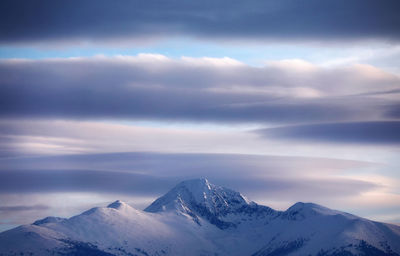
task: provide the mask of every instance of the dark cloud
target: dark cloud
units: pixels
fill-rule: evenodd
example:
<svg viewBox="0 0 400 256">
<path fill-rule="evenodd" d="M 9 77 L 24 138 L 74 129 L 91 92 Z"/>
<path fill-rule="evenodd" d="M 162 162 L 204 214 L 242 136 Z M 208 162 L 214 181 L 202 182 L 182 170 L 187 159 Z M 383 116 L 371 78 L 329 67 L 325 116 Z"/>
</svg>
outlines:
<svg viewBox="0 0 400 256">
<path fill-rule="evenodd" d="M 46 210 L 50 208 L 49 206 L 43 205 L 35 205 L 29 206 L 21 205 L 18 205 L 14 206 L 0 206 L 0 212 L 11 212 L 28 211 L 33 211 L 38 210 L 38 211 L 42 210 Z"/>
<path fill-rule="evenodd" d="M 140 195 L 156 195 L 163 192 L 172 185 L 168 178 L 159 178 L 141 174 L 124 172 L 103 171 L 83 170 L 5 170 L 0 172 L 1 182 L 0 193 L 6 193 L 10 192 L 17 193 L 42 192 L 69 192 L 73 191 L 86 192 L 95 192 L 120 193 Z"/>
<path fill-rule="evenodd" d="M 385 115 L 389 118 L 393 118 L 397 119 L 400 118 L 400 104 L 394 104 L 385 107 Z"/>
<path fill-rule="evenodd" d="M 183 120 L 221 122 L 284 122 L 288 123 L 314 121 L 326 122 L 330 121 L 379 118 L 379 100 L 368 97 L 349 97 L 345 95 L 368 91 L 378 85 L 382 88 L 390 88 L 398 86 L 398 78 L 390 75 L 375 79 L 368 79 L 368 71 L 361 68 L 329 70 L 314 68 L 310 71 L 299 72 L 290 64 L 270 66 L 259 68 L 236 63 L 232 60 L 216 59 L 191 59 L 173 60 L 163 56 L 141 55 L 135 57 L 104 58 L 105 57 L 32 61 L 4 61 L 0 63 L 0 116 L 5 117 L 54 118 L 109 118 Z M 329 95 L 321 98 L 318 94 Z"/>
<path fill-rule="evenodd" d="M 395 95 L 400 94 L 400 89 L 393 89 L 395 90 L 380 91 L 376 91 L 368 92 L 356 95 L 357 96 L 367 96 L 384 95 L 388 95 L 393 94 Z"/>
<path fill-rule="evenodd" d="M 256 131 L 264 136 L 269 137 L 293 140 L 319 141 L 333 143 L 362 143 L 385 144 L 400 144 L 400 121 L 377 121 L 375 122 L 363 122 L 341 123 L 318 124 L 306 125 L 291 126 L 260 130 Z"/>
<path fill-rule="evenodd" d="M 290 0 L 278 0 L 266 1 L 258 0 L 244 1 L 234 0 L 181 1 L 177 0 L 157 1 L 123 0 L 118 2 L 102 0 L 94 2 L 89 0 L 56 2 L 49 0 L 32 1 L 12 0 L 2 0 L 0 6 L 0 42 L 7 43 L 55 40 L 96 40 L 162 36 L 179 35 L 213 38 L 255 38 L 323 40 L 354 38 L 380 38 L 392 40 L 399 40 L 400 19 L 398 13 L 400 3 L 396 0 L 329 0 L 325 1 L 313 0 L 302 1 Z"/>
<path fill-rule="evenodd" d="M 164 193 L 182 180 L 201 177 L 205 177 L 214 183 L 235 189 L 256 199 L 261 197 L 293 199 L 293 192 L 299 199 L 311 197 L 315 198 L 315 190 L 319 196 L 330 197 L 352 195 L 378 187 L 374 183 L 348 178 L 323 178 L 327 175 L 339 173 L 348 169 L 366 167 L 371 165 L 364 162 L 343 160 L 310 158 L 222 154 L 171 154 L 149 153 L 116 153 L 112 154 L 101 154 L 22 158 L 9 158 L 1 159 L 0 180 L 0 193 L 62 192 L 79 191 L 79 192 L 116 193 L 131 195 L 158 196 Z M 84 171 L 80 168 L 92 168 Z M 299 177 L 300 172 L 303 177 Z M 313 178 L 309 178 L 311 173 Z"/>
</svg>

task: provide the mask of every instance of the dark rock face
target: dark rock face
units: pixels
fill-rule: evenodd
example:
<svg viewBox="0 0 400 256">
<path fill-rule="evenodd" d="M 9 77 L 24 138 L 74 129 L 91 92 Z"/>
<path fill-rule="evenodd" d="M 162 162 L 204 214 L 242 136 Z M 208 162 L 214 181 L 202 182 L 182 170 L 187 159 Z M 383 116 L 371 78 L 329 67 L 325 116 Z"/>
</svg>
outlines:
<svg viewBox="0 0 400 256">
<path fill-rule="evenodd" d="M 298 239 L 293 241 L 289 241 L 284 243 L 280 246 L 276 248 L 272 249 L 268 246 L 253 254 L 252 256 L 282 256 L 287 255 L 296 251 L 304 245 L 306 241 L 305 239 L 300 238 Z"/>
<path fill-rule="evenodd" d="M 44 219 L 38 220 L 33 223 L 33 225 L 37 225 L 38 226 L 48 223 L 56 223 L 61 222 L 65 220 L 66 220 L 66 218 L 54 217 L 50 216 L 45 218 Z"/>
<path fill-rule="evenodd" d="M 328 251 L 322 250 L 318 252 L 317 256 L 400 256 L 400 255 L 395 253 L 388 248 L 386 251 L 381 250 L 373 246 L 362 240 L 357 244 L 351 244 L 339 248 L 335 248 Z M 306 244 L 307 240 L 301 238 L 283 243 L 279 246 L 272 249 L 270 244 L 266 246 L 262 249 L 253 254 L 252 256 L 282 256 L 290 254 L 295 252 Z"/>
<path fill-rule="evenodd" d="M 69 256 L 116 256 L 116 255 L 105 252 L 97 248 L 98 247 L 89 243 L 75 241 L 69 240 L 60 240 L 63 242 L 69 245 L 68 247 L 63 250 L 62 249 L 59 253 L 62 255 Z"/>
<path fill-rule="evenodd" d="M 316 255 L 318 256 L 400 256 L 399 254 L 395 253 L 389 248 L 388 248 L 384 251 L 373 246 L 369 244 L 366 241 L 362 240 L 357 244 L 350 244 L 346 246 L 344 246 L 340 248 L 336 248 L 328 251 L 322 250 Z"/>
</svg>

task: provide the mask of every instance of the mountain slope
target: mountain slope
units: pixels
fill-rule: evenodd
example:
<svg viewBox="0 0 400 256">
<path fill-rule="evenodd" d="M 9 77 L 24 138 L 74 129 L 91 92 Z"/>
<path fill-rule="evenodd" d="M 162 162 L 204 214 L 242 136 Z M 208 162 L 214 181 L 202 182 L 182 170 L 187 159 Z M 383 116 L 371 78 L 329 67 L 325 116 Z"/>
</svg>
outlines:
<svg viewBox="0 0 400 256">
<path fill-rule="evenodd" d="M 268 207 L 259 205 L 248 200 L 238 192 L 211 184 L 205 179 L 183 181 L 163 196 L 159 198 L 143 211 L 135 209 L 124 202 L 117 201 L 105 207 L 94 208 L 68 219 L 49 217 L 35 222 L 31 225 L 24 225 L 0 234 L 0 255 L 174 255 L 338 255 L 400 255 L 400 227 L 372 221 L 311 203 L 297 203 L 285 211 L 276 211 Z"/>
</svg>

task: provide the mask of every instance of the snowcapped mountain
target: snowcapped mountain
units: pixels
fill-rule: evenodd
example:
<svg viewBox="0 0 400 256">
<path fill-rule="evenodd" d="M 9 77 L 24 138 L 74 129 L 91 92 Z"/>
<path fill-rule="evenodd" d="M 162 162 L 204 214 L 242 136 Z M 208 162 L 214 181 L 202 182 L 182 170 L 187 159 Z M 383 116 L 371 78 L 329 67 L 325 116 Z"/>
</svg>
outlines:
<svg viewBox="0 0 400 256">
<path fill-rule="evenodd" d="M 152 203 L 145 211 L 157 213 L 164 212 L 176 212 L 189 217 L 200 225 L 200 220 L 204 219 L 221 229 L 226 229 L 230 227 L 236 227 L 243 215 L 253 215 L 257 214 L 263 217 L 273 216 L 276 212 L 269 207 L 257 205 L 256 203 L 250 201 L 238 192 L 225 188 L 210 184 L 207 179 L 199 179 L 197 180 L 191 180 L 182 182 L 166 194 Z"/>
<path fill-rule="evenodd" d="M 94 208 L 69 219 L 50 217 L 0 233 L 0 255 L 184 255 L 319 255 L 384 255 L 391 256 L 400 255 L 400 227 L 372 221 L 311 203 L 297 203 L 285 211 L 277 211 L 250 201 L 238 192 L 211 184 L 205 179 L 196 179 L 182 182 L 166 194 L 156 200 L 143 211 L 135 209 L 124 202 L 117 201 L 105 207 Z"/>
</svg>

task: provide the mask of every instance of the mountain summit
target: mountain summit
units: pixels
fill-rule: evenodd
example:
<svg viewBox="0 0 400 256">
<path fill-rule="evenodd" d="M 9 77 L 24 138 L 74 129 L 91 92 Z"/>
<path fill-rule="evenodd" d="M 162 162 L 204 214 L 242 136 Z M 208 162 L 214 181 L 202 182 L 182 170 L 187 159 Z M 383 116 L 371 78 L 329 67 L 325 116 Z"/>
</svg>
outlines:
<svg viewBox="0 0 400 256">
<path fill-rule="evenodd" d="M 50 217 L 0 233 L 0 255 L 98 255 L 102 256 L 123 255 L 139 255 L 143 256 L 158 255 L 251 255 L 255 256 L 298 255 L 335 256 L 369 255 L 400 256 L 400 227 L 372 221 L 312 203 L 296 203 L 285 211 L 277 211 L 248 200 L 237 191 L 211 184 L 207 179 L 195 179 L 182 182 L 156 200 L 143 211 L 135 209 L 127 204 L 118 200 L 105 207 L 93 208 L 69 219 Z"/>
<path fill-rule="evenodd" d="M 225 188 L 211 184 L 208 180 L 203 178 L 204 179 L 197 179 L 185 181 L 180 183 L 166 194 L 155 201 L 148 207 L 144 210 L 150 212 L 157 212 L 175 210 L 186 212 L 189 210 L 194 210 L 199 207 L 203 208 L 209 212 L 216 215 L 223 214 L 234 211 L 239 208 L 249 204 L 251 202 L 248 200 L 238 192 Z"/>
<path fill-rule="evenodd" d="M 248 200 L 245 196 L 233 190 L 212 184 L 205 178 L 184 181 L 180 183 L 166 194 L 153 202 L 145 211 L 154 213 L 159 212 L 169 212 L 173 211 L 179 213 L 190 216 L 197 224 L 201 225 L 201 218 L 205 219 L 212 224 L 216 225 L 218 228 L 223 229 L 237 226 L 233 217 L 245 213 L 250 213 L 254 214 L 259 213 L 271 214 L 274 212 L 271 208 L 264 206 L 260 206 L 253 202 Z"/>
<path fill-rule="evenodd" d="M 116 200 L 116 201 L 108 205 L 107 208 L 119 209 L 123 209 L 131 206 L 129 206 L 129 205 L 124 202 L 120 200 Z"/>
</svg>

